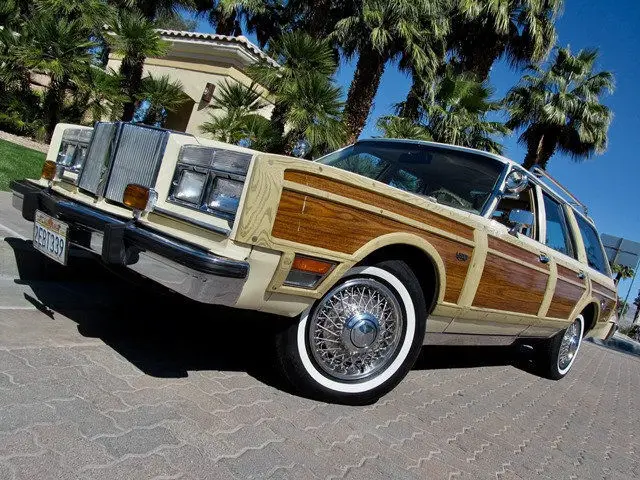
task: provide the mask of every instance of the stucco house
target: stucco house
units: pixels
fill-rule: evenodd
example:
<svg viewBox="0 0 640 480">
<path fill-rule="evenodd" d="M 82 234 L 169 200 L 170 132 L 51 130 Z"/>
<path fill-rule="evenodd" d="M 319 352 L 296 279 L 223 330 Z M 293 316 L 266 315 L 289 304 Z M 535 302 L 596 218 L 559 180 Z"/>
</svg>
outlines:
<svg viewBox="0 0 640 480">
<path fill-rule="evenodd" d="M 226 81 L 243 83 L 248 86 L 253 82 L 246 72 L 246 67 L 262 60 L 278 65 L 255 45 L 242 35 L 237 37 L 214 34 L 168 30 L 158 30 L 162 38 L 171 44 L 170 52 L 162 57 L 148 57 L 145 63 L 144 76 L 150 73 L 154 76 L 168 75 L 171 80 L 178 80 L 183 84 L 184 90 L 190 99 L 179 111 L 169 113 L 165 127 L 172 129 L 198 135 L 200 125 L 209 120 L 212 110 L 208 108 L 218 87 Z M 264 101 L 268 104 L 260 113 L 268 117 L 273 107 L 269 93 L 262 88 Z M 118 71 L 122 60 L 114 55 L 110 55 L 108 67 Z"/>
</svg>

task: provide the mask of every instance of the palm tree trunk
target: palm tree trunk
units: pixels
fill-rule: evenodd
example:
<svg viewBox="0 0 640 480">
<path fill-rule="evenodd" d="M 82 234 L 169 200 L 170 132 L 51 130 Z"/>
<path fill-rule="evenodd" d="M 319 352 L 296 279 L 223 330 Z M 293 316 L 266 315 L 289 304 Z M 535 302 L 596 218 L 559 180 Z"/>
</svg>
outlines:
<svg viewBox="0 0 640 480">
<path fill-rule="evenodd" d="M 376 51 L 371 48 L 361 51 L 357 64 L 355 74 L 350 86 L 344 111 L 347 130 L 347 144 L 354 143 L 359 136 L 367 120 L 376 94 L 379 86 L 380 80 L 385 68 L 385 59 Z"/>
<path fill-rule="evenodd" d="M 216 34 L 230 36 L 238 36 L 242 34 L 236 11 L 234 9 L 230 16 L 224 18 L 220 12 L 216 14 Z"/>
<path fill-rule="evenodd" d="M 45 142 L 50 143 L 56 126 L 59 122 L 60 118 L 60 113 L 64 100 L 65 84 L 64 80 L 62 83 L 52 79 L 44 99 L 44 105 L 46 125 L 45 126 Z"/>
<path fill-rule="evenodd" d="M 546 169 L 549 160 L 555 151 L 556 142 L 552 135 L 546 133 L 541 134 L 535 139 L 528 142 L 528 149 L 523 163 L 523 167 L 528 170 L 535 166 Z"/>
<path fill-rule="evenodd" d="M 407 118 L 415 122 L 419 121 L 420 114 L 419 109 L 420 105 L 420 101 L 424 94 L 424 86 L 421 81 L 417 79 L 414 74 L 412 84 L 410 89 L 399 113 L 401 117 Z"/>
<path fill-rule="evenodd" d="M 138 99 L 142 86 L 142 77 L 145 58 L 143 57 L 134 59 L 125 57 L 122 62 L 120 69 L 123 79 L 123 89 L 129 99 L 123 105 L 123 110 L 122 121 L 129 122 L 133 119 L 135 112 Z"/>
</svg>

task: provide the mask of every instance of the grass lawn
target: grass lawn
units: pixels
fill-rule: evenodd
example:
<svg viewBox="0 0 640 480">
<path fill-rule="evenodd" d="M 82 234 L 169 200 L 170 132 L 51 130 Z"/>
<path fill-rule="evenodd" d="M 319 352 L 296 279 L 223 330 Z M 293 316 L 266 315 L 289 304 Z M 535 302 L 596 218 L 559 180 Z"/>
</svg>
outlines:
<svg viewBox="0 0 640 480">
<path fill-rule="evenodd" d="M 29 178 L 39 178 L 46 155 L 43 153 L 33 150 L 2 140 L 0 140 L 0 191 L 7 191 L 11 180 Z"/>
</svg>

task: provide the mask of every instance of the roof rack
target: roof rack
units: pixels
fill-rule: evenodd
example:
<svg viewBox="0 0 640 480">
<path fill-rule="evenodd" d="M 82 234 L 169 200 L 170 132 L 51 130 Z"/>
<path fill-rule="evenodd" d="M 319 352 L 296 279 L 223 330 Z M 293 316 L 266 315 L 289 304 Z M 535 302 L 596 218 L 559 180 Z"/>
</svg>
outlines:
<svg viewBox="0 0 640 480">
<path fill-rule="evenodd" d="M 537 166 L 533 166 L 530 170 L 530 172 L 542 181 L 548 182 L 552 185 L 546 185 L 553 190 L 553 187 L 557 188 L 565 195 L 566 199 L 573 207 L 581 209 L 583 214 L 588 218 L 588 207 L 583 203 L 579 200 L 571 193 L 561 184 L 544 170 Z"/>
</svg>

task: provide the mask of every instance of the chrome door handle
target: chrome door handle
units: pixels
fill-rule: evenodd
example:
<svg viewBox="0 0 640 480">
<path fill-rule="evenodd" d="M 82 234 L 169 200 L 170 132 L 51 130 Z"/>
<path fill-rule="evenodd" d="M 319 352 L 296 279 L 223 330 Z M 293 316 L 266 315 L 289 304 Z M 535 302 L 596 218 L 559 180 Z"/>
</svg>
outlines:
<svg viewBox="0 0 640 480">
<path fill-rule="evenodd" d="M 581 271 L 577 274 L 577 277 L 580 279 L 585 279 L 586 277 L 585 272 Z"/>
<path fill-rule="evenodd" d="M 542 253 L 539 256 L 539 261 L 544 264 L 545 264 L 549 263 L 550 259 L 546 254 Z"/>
</svg>

